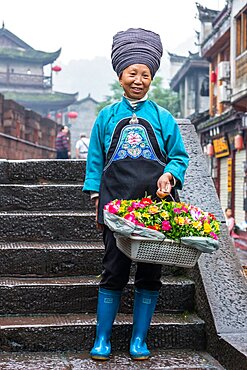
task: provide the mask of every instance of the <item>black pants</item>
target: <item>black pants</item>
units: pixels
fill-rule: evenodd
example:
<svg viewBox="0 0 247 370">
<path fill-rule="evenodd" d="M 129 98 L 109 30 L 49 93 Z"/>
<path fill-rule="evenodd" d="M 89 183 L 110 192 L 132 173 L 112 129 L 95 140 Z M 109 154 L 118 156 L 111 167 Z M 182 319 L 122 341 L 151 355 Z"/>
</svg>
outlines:
<svg viewBox="0 0 247 370">
<path fill-rule="evenodd" d="M 59 159 L 66 159 L 70 158 L 68 156 L 68 150 L 64 150 L 62 151 L 57 151 L 57 155 L 56 158 Z"/>
<path fill-rule="evenodd" d="M 125 287 L 129 280 L 130 269 L 132 261 L 119 250 L 116 245 L 116 240 L 113 235 L 113 232 L 109 228 L 105 226 L 104 228 L 103 237 L 105 248 L 105 254 L 103 260 L 103 271 L 100 286 L 106 289 L 113 290 L 121 290 Z M 161 269 L 162 265 L 157 264 L 145 263 L 137 263 L 137 268 L 135 276 L 135 285 L 137 288 L 156 291 L 160 289 L 162 284 L 160 280 L 161 276 Z"/>
</svg>

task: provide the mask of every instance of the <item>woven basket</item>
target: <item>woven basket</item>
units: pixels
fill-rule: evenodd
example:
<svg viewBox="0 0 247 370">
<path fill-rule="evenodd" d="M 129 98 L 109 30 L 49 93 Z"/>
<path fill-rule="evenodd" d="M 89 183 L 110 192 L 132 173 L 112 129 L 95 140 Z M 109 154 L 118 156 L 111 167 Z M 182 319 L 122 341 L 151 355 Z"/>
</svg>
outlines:
<svg viewBox="0 0 247 370">
<path fill-rule="evenodd" d="M 182 244 L 170 239 L 165 239 L 162 241 L 156 239 L 152 239 L 141 237 L 135 236 L 125 237 L 115 233 L 117 247 L 127 256 L 134 261 L 148 263 L 170 265 L 190 268 L 195 265 L 201 253 L 200 251 L 196 249 Z"/>
</svg>

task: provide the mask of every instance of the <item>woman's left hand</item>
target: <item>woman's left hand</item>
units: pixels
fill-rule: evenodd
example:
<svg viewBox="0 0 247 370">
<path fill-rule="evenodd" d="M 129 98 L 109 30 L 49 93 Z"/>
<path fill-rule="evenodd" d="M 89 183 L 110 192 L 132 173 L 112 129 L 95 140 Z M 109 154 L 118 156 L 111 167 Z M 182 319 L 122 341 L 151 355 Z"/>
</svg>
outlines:
<svg viewBox="0 0 247 370">
<path fill-rule="evenodd" d="M 157 182 L 157 186 L 158 188 L 161 192 L 170 194 L 172 187 L 173 179 L 173 175 L 171 173 L 167 172 L 168 173 L 165 173 L 161 176 L 160 177 Z"/>
</svg>

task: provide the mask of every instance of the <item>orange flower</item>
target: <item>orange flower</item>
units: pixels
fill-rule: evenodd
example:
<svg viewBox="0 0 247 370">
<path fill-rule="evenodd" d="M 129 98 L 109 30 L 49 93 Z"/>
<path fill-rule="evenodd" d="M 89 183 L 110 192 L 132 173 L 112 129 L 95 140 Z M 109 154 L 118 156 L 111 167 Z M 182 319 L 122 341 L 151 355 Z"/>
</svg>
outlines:
<svg viewBox="0 0 247 370">
<path fill-rule="evenodd" d="M 155 214 L 159 212 L 159 208 L 155 205 L 153 205 L 149 207 L 148 212 L 152 214 Z"/>
</svg>

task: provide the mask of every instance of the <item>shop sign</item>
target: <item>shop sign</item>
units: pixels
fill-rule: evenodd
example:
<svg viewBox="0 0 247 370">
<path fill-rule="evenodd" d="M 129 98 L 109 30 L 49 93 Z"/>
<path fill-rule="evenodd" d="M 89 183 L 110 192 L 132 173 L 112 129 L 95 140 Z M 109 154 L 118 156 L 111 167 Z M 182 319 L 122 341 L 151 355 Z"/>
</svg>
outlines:
<svg viewBox="0 0 247 370">
<path fill-rule="evenodd" d="M 226 137 L 223 136 L 221 137 L 213 140 L 214 151 L 216 159 L 217 158 L 225 157 L 229 155 L 230 154 L 228 142 L 226 138 Z"/>
<path fill-rule="evenodd" d="M 231 193 L 232 191 L 232 158 L 228 158 L 227 161 L 227 189 L 228 193 Z"/>
</svg>

